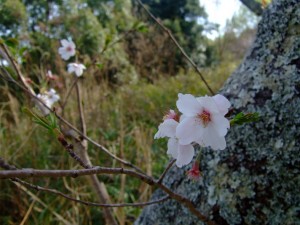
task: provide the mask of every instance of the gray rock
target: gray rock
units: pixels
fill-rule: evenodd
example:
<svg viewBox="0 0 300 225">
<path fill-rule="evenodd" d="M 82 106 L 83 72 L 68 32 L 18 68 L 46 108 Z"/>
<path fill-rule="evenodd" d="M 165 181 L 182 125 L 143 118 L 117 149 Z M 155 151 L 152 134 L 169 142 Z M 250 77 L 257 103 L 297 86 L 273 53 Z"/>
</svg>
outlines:
<svg viewBox="0 0 300 225">
<path fill-rule="evenodd" d="M 300 224 L 300 97 L 300 0 L 274 0 L 272 4 L 264 13 L 258 28 L 257 38 L 239 68 L 234 72 L 220 92 L 229 99 L 235 108 L 235 112 L 258 112 L 261 117 L 259 122 L 232 127 L 226 137 L 228 147 L 223 151 L 215 151 L 208 149 L 203 149 L 203 158 L 201 162 L 202 180 L 195 182 L 188 180 L 183 169 L 173 168 L 163 182 L 168 186 L 192 200 L 201 211 L 212 219 L 218 224 L 254 224 L 291 225 Z M 203 224 L 184 207 L 172 199 L 163 203 L 146 207 L 134 225 L 164 225 L 168 224 L 179 225 L 192 225 Z M 158 190 L 153 193 L 152 199 L 156 199 L 164 195 L 163 191 Z"/>
</svg>

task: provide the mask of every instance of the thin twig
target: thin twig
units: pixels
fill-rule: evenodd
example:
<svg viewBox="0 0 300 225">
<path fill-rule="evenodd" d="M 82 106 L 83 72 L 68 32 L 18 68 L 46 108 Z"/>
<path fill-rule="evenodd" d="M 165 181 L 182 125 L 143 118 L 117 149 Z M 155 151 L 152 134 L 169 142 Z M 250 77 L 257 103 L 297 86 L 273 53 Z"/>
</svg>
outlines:
<svg viewBox="0 0 300 225">
<path fill-rule="evenodd" d="M 67 103 L 69 97 L 71 93 L 71 92 L 73 89 L 76 83 L 77 83 L 79 79 L 80 78 L 76 76 L 76 77 L 73 81 L 69 89 L 68 90 L 65 98 L 61 105 L 62 111 L 63 111 Z"/>
<path fill-rule="evenodd" d="M 165 176 L 176 160 L 177 159 L 172 159 L 169 163 L 164 171 L 161 175 L 157 182 L 158 183 L 162 183 L 163 180 Z"/>
<path fill-rule="evenodd" d="M 210 221 L 207 217 L 197 210 L 193 202 L 181 195 L 174 192 L 163 184 L 156 182 L 153 178 L 143 174 L 141 174 L 133 170 L 121 168 L 94 167 L 90 169 L 72 170 L 39 170 L 33 169 L 11 170 L 6 170 L 0 171 L 0 179 L 17 178 L 43 177 L 52 177 L 56 178 L 61 177 L 75 177 L 87 175 L 98 174 L 125 174 L 137 178 L 151 186 L 155 186 L 161 189 L 173 199 L 186 206 L 190 211 L 192 213 L 196 216 L 202 221 L 210 225 L 215 225 L 214 221 Z"/>
<path fill-rule="evenodd" d="M 15 61 L 13 57 L 11 55 L 5 44 L 1 43 L 0 45 L 3 49 L 5 53 L 9 59 L 11 63 L 12 64 L 15 71 L 16 71 L 17 75 L 21 82 L 24 87 L 33 95 L 35 95 L 35 92 L 33 90 L 27 83 L 24 76 L 22 75 L 21 71 L 18 66 L 18 65 Z"/>
<path fill-rule="evenodd" d="M 98 196 L 99 200 L 102 204 L 110 204 L 110 199 L 108 194 L 104 183 L 101 184 L 97 176 L 93 175 L 89 177 L 93 187 Z M 81 132 L 86 136 L 86 123 L 84 115 L 83 105 L 81 97 L 80 83 L 76 82 L 76 88 L 77 102 L 81 128 Z M 92 166 L 92 164 L 89 156 L 87 151 L 88 149 L 87 140 L 84 139 L 80 141 L 80 148 L 81 155 L 84 161 L 91 166 Z M 118 224 L 112 213 L 110 209 L 106 208 L 102 211 L 104 211 L 104 215 L 106 223 L 109 224 L 114 225 L 118 225 Z"/>
<path fill-rule="evenodd" d="M 29 183 L 17 178 L 13 178 L 12 181 L 17 182 L 27 187 L 38 191 L 42 191 L 58 195 L 72 201 L 89 206 L 93 206 L 106 208 L 121 207 L 143 207 L 149 205 L 160 203 L 165 201 L 169 199 L 171 197 L 167 196 L 164 196 L 164 197 L 157 200 L 150 201 L 146 202 L 134 203 L 122 203 L 108 204 L 104 204 L 87 201 L 81 200 L 74 198 L 55 189 L 51 189 L 43 187 Z"/>
<path fill-rule="evenodd" d="M 211 89 L 209 85 L 205 79 L 203 75 L 197 66 L 193 61 L 187 54 L 181 46 L 177 41 L 170 30 L 164 26 L 162 22 L 157 19 L 145 6 L 141 1 L 142 0 L 137 0 L 137 1 L 140 5 L 155 22 L 167 33 L 173 42 L 178 48 L 182 54 L 194 68 L 200 77 L 211 94 L 214 95 L 214 91 Z"/>
</svg>

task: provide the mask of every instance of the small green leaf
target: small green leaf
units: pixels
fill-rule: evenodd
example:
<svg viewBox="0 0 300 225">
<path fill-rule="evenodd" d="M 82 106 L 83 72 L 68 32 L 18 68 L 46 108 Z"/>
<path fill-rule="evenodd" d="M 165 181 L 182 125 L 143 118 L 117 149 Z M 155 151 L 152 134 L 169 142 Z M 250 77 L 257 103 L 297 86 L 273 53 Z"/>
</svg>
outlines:
<svg viewBox="0 0 300 225">
<path fill-rule="evenodd" d="M 99 69 L 100 70 L 105 66 L 101 63 L 96 63 L 96 65 Z"/>
<path fill-rule="evenodd" d="M 17 39 L 13 38 L 9 38 L 5 40 L 5 44 L 10 47 L 12 48 L 16 48 L 19 44 L 19 41 Z"/>
<path fill-rule="evenodd" d="M 257 112 L 253 113 L 249 113 L 243 114 L 245 113 L 242 112 L 238 113 L 232 120 L 231 118 L 230 124 L 231 126 L 236 124 L 238 125 L 242 125 L 244 123 L 255 122 L 259 120 L 260 118 L 258 113 Z"/>
</svg>

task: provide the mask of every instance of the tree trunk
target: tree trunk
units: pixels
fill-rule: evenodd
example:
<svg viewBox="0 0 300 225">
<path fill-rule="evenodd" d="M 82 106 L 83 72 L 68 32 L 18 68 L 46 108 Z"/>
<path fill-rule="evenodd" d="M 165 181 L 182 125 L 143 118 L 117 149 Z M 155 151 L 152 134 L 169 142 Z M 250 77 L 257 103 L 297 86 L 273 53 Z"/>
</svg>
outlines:
<svg viewBox="0 0 300 225">
<path fill-rule="evenodd" d="M 164 183 L 168 186 L 192 200 L 199 209 L 218 224 L 256 224 L 289 225 L 300 224 L 300 98 L 300 0 L 275 0 L 265 11 L 258 27 L 257 38 L 239 68 L 234 72 L 220 92 L 230 100 L 236 112 L 258 112 L 261 117 L 259 122 L 233 127 L 229 131 L 226 137 L 228 147 L 223 151 L 214 151 L 210 149 L 203 149 L 203 157 L 201 162 L 202 180 L 193 183 L 186 177 L 185 172 L 191 166 L 181 169 L 174 167 L 166 176 Z M 177 225 L 188 225 L 203 224 L 184 207 L 172 200 L 163 203 L 146 207 L 134 225 L 164 225 L 168 224 Z M 152 200 L 163 196 L 163 192 L 158 190 L 153 193 Z"/>
</svg>

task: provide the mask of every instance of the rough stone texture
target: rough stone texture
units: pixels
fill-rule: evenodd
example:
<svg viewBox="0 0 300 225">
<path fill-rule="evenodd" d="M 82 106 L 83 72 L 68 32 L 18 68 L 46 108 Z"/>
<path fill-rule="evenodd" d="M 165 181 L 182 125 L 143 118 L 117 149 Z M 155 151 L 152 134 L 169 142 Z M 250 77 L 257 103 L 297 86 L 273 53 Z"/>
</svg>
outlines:
<svg viewBox="0 0 300 225">
<path fill-rule="evenodd" d="M 238 69 L 234 72 L 220 92 L 229 98 L 237 112 L 259 112 L 262 118 L 259 122 L 231 128 L 226 138 L 229 146 L 223 151 L 203 150 L 203 158 L 201 164 L 203 179 L 198 182 L 189 181 L 185 175 L 184 169 L 173 168 L 163 182 L 177 192 L 183 194 L 193 201 L 202 212 L 209 216 L 218 224 L 250 224 L 293 225 L 300 224 L 300 104 L 300 0 L 274 0 L 272 4 L 264 13 L 261 23 L 259 24 L 257 37 L 251 49 Z M 164 225 L 168 224 L 181 225 L 192 225 L 203 224 L 184 207 L 172 200 L 160 204 L 146 207 L 134 225 Z M 151 198 L 156 200 L 164 194 L 158 189 Z"/>
</svg>

